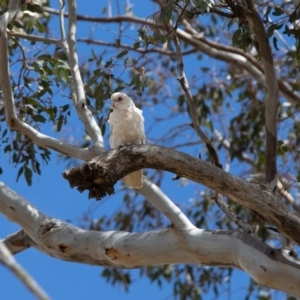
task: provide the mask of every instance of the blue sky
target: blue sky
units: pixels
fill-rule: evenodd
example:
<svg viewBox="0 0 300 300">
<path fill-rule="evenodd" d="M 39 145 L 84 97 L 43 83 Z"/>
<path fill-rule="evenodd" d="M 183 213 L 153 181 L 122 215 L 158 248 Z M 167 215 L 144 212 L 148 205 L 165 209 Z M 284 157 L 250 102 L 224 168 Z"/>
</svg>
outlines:
<svg viewBox="0 0 300 300">
<path fill-rule="evenodd" d="M 173 299 L 172 285 L 163 284 L 163 288 L 159 289 L 155 283 L 151 284 L 148 279 L 140 279 L 138 270 L 133 272 L 133 283 L 130 287 L 130 291 L 127 295 L 122 287 L 113 287 L 101 278 L 102 268 L 61 261 L 41 253 L 34 249 L 30 249 L 15 256 L 17 260 L 37 281 L 53 299 L 105 299 L 109 296 L 109 300 L 120 299 Z M 16 171 L 5 154 L 1 153 L 0 163 L 5 172 L 0 176 L 0 180 L 5 182 L 9 187 L 27 199 L 45 214 L 65 221 L 69 220 L 76 225 L 80 224 L 84 212 L 88 211 L 94 200 L 87 200 L 87 193 L 80 194 L 76 189 L 70 189 L 67 181 L 60 176 L 65 169 L 64 163 L 59 163 L 54 153 L 48 166 L 42 167 L 42 173 L 40 177 L 34 176 L 33 185 L 29 188 L 22 176 L 16 184 Z M 27 300 L 35 299 L 11 272 L 0 264 L 0 292 L 1 298 L 10 300 L 19 299 Z M 163 186 L 163 191 L 177 203 L 182 202 L 188 203 L 188 199 L 194 195 L 193 183 L 189 188 L 178 188 L 178 182 L 168 180 Z M 122 198 L 119 194 L 103 200 L 94 214 L 96 218 L 104 214 L 108 215 L 113 213 L 121 204 Z M 78 0 L 78 12 L 82 14 L 100 16 L 102 9 L 106 2 L 101 3 L 91 0 Z M 240 299 L 241 294 L 248 285 L 248 276 L 240 271 L 235 271 L 234 282 L 236 288 L 232 290 L 231 300 Z M 156 7 L 149 1 L 134 1 L 134 13 L 141 17 L 147 17 Z M 0 239 L 20 228 L 0 215 Z M 107 29 L 109 25 L 101 26 L 94 24 L 93 29 L 95 36 L 100 36 L 103 40 L 114 37 Z M 80 22 L 77 30 L 81 36 L 89 36 L 90 25 Z M 82 44 L 78 44 L 79 58 L 91 57 L 90 50 Z M 75 118 L 70 120 L 72 125 L 78 130 L 83 130 L 81 124 Z M 144 111 L 146 121 L 151 118 L 151 111 Z M 49 127 L 45 132 L 53 136 L 58 136 Z M 116 1 L 112 1 L 113 15 L 117 13 L 115 6 Z M 180 122 L 189 122 L 187 116 L 183 116 Z M 58 9 L 58 4 L 51 0 L 51 6 Z M 111 26 L 109 30 L 118 30 L 118 26 Z M 58 32 L 55 23 L 53 23 L 53 32 Z M 126 1 L 119 0 L 122 9 Z M 157 128 L 150 134 L 155 137 Z M 208 295 L 206 299 L 214 299 L 212 295 Z M 227 298 L 226 292 L 220 299 Z M 190 154 L 197 155 L 197 149 Z M 168 174 L 167 178 L 171 179 L 172 175 Z"/>
</svg>

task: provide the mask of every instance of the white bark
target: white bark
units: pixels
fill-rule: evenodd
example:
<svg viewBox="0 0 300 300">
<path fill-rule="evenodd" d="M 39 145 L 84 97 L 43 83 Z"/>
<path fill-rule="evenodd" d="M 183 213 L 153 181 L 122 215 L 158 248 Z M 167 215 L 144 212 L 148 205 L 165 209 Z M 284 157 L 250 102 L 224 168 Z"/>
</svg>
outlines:
<svg viewBox="0 0 300 300">
<path fill-rule="evenodd" d="M 34 279 L 21 267 L 14 258 L 11 253 L 3 242 L 0 239 L 0 262 L 1 262 L 12 271 L 37 298 L 37 299 L 44 300 L 48 300 L 50 299 L 48 295 L 44 292 Z"/>
<path fill-rule="evenodd" d="M 143 176 L 143 187 L 137 191 L 141 194 L 150 202 L 162 213 L 172 222 L 172 225 L 179 229 L 183 230 L 194 229 L 195 227 L 189 220 L 181 210 L 160 190 L 160 188 L 150 181 L 147 177 Z"/>
<path fill-rule="evenodd" d="M 68 17 L 69 24 L 67 41 L 68 45 L 69 55 L 69 63 L 72 75 L 72 98 L 74 103 L 76 107 L 77 112 L 80 119 L 83 123 L 85 127 L 86 132 L 91 138 L 95 145 L 101 148 L 104 147 L 102 134 L 100 129 L 96 121 L 93 117 L 91 112 L 88 108 L 86 104 L 85 92 L 84 89 L 79 68 L 77 51 L 76 48 L 76 1 L 72 0 L 68 0 L 69 18 Z"/>
<path fill-rule="evenodd" d="M 180 263 L 219 266 L 223 266 L 242 269 L 246 272 L 258 283 L 272 288 L 284 291 L 295 296 L 300 296 L 300 287 L 299 283 L 300 271 L 300 262 L 293 258 L 284 256 L 281 252 L 266 245 L 252 236 L 236 231 L 208 231 L 189 226 L 185 227 L 186 221 L 180 226 L 184 228 L 171 227 L 163 230 L 141 233 L 118 232 L 114 231 L 104 232 L 86 231 L 56 219 L 52 219 L 46 216 L 23 198 L 8 188 L 4 183 L 0 183 L 0 212 L 12 221 L 19 224 L 35 243 L 35 247 L 47 254 L 63 260 L 79 262 L 88 264 L 122 268 L 136 268 L 150 265 L 165 264 L 176 264 Z M 172 216 L 177 224 L 181 224 L 180 218 L 181 214 L 179 210 L 178 221 L 175 215 Z M 9 248 L 10 243 L 6 243 Z"/>
</svg>

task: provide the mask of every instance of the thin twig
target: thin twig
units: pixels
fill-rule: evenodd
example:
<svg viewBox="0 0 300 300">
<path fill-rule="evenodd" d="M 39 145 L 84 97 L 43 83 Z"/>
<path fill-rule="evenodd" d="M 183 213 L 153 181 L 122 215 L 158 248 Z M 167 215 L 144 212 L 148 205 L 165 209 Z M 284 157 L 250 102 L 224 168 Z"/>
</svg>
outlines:
<svg viewBox="0 0 300 300">
<path fill-rule="evenodd" d="M 217 194 L 214 198 L 215 203 L 217 204 L 219 208 L 223 211 L 230 220 L 236 224 L 241 228 L 247 233 L 250 234 L 254 234 L 255 232 L 256 231 L 254 226 L 252 226 L 246 222 L 241 218 L 234 213 L 230 207 L 223 199 L 222 195 L 218 193 Z"/>
<path fill-rule="evenodd" d="M 280 181 L 280 177 L 277 183 L 277 185 L 278 193 L 286 200 L 287 204 L 293 205 L 292 206 L 298 213 L 300 213 L 300 207 L 299 203 L 297 203 L 293 196 L 286 190 L 285 190 L 281 180 Z"/>
<path fill-rule="evenodd" d="M 168 56 L 177 56 L 175 55 L 177 54 L 172 51 L 154 46 L 151 48 L 135 48 L 132 46 L 125 44 L 121 44 L 117 46 L 119 47 L 117 48 L 122 49 L 133 51 L 144 54 L 147 53 L 157 53 Z M 77 42 L 83 42 L 89 44 L 99 45 L 108 47 L 112 47 L 116 48 L 116 43 L 112 43 L 104 41 L 91 39 L 89 38 L 77 38 Z M 197 50 L 193 48 L 183 52 L 182 55 L 188 55 L 196 52 Z"/>
<path fill-rule="evenodd" d="M 174 43 L 176 47 L 177 59 L 178 63 L 177 66 L 179 74 L 178 80 L 181 85 L 187 100 L 189 107 L 192 119 L 192 125 L 197 134 L 201 140 L 205 143 L 209 153 L 214 163 L 217 167 L 222 168 L 219 158 L 215 149 L 211 141 L 206 135 L 200 128 L 198 122 L 198 118 L 192 95 L 189 86 L 184 70 L 184 66 L 179 40 L 175 31 L 173 35 Z"/>
</svg>

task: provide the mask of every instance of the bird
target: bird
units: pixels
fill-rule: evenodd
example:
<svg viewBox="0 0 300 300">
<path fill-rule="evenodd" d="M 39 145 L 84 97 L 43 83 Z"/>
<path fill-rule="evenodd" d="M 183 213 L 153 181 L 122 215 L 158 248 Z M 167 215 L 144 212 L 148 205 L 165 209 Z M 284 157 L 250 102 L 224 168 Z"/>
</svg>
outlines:
<svg viewBox="0 0 300 300">
<path fill-rule="evenodd" d="M 123 145 L 130 144 L 145 144 L 144 119 L 142 112 L 139 108 L 137 108 L 132 100 L 127 94 L 118 92 L 111 95 L 111 107 L 112 111 L 109 117 L 108 122 L 110 126 L 110 137 L 109 141 L 111 149 L 115 149 Z M 137 189 L 141 188 L 143 185 L 143 170 L 139 170 L 126 175 L 123 179 L 124 183 L 128 188 Z"/>
</svg>

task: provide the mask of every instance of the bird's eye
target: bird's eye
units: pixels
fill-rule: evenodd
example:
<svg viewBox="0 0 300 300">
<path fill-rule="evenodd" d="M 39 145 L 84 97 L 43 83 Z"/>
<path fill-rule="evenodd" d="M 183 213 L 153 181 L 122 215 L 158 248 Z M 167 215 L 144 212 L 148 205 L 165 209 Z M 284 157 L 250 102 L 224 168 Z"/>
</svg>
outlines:
<svg viewBox="0 0 300 300">
<path fill-rule="evenodd" d="M 119 101 L 121 102 L 123 99 L 122 97 L 119 97 L 118 100 Z"/>
</svg>

